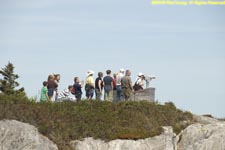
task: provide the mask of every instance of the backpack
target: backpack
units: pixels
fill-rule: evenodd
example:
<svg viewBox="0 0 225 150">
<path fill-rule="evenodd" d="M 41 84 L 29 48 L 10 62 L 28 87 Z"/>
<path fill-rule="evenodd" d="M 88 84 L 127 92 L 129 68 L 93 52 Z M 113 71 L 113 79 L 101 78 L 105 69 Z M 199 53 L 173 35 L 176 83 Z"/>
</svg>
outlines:
<svg viewBox="0 0 225 150">
<path fill-rule="evenodd" d="M 92 87 L 88 84 L 85 84 L 85 91 L 90 91 Z"/>
<path fill-rule="evenodd" d="M 74 96 L 75 94 L 75 89 L 73 85 L 71 92 Z"/>
<path fill-rule="evenodd" d="M 136 91 L 140 90 L 140 87 L 136 82 L 133 86 L 134 91 Z"/>
<path fill-rule="evenodd" d="M 134 91 L 144 90 L 143 89 L 142 87 L 138 85 L 138 78 L 137 80 L 133 86 Z"/>
</svg>

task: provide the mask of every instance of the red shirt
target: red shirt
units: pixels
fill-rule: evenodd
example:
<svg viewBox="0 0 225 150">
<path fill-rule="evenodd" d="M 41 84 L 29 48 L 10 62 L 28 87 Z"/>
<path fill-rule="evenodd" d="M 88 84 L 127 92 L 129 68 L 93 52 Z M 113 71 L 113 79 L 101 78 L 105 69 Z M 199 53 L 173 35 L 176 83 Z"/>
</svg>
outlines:
<svg viewBox="0 0 225 150">
<path fill-rule="evenodd" d="M 116 85 L 117 79 L 115 78 L 113 78 L 113 90 L 116 90 Z"/>
</svg>

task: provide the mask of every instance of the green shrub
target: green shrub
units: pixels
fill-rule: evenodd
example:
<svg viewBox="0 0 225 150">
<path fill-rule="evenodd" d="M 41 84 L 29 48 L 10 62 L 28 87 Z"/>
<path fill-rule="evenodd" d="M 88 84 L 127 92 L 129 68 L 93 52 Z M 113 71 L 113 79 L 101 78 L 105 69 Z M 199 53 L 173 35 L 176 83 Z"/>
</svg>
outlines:
<svg viewBox="0 0 225 150">
<path fill-rule="evenodd" d="M 59 149 L 66 150 L 64 149 L 69 149 L 69 142 L 73 140 L 80 139 L 87 137 L 99 138 L 105 140 L 111 140 L 119 138 L 122 139 L 141 139 L 153 136 L 158 135 L 162 132 L 162 126 L 172 126 L 177 134 L 178 133 L 193 121 L 192 114 L 177 109 L 173 103 L 169 102 L 164 105 L 152 103 L 146 101 L 136 102 L 131 101 L 129 102 L 124 102 L 114 103 L 103 101 L 95 101 L 85 100 L 77 103 L 73 102 L 65 102 L 57 103 L 45 102 L 37 103 L 26 98 L 13 97 L 13 96 L 0 95 L 0 119 L 13 119 L 31 124 L 37 127 L 40 133 L 46 136 L 58 145 Z"/>
</svg>

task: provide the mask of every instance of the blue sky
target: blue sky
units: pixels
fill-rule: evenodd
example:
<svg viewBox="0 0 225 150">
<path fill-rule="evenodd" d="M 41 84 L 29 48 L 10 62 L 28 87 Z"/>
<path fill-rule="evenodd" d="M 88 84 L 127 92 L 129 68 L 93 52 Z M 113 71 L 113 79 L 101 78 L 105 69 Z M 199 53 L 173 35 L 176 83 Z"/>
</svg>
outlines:
<svg viewBox="0 0 225 150">
<path fill-rule="evenodd" d="M 139 72 L 155 75 L 158 78 L 151 83 L 156 89 L 156 99 L 160 102 L 173 101 L 176 106 L 184 110 L 191 110 L 197 114 L 211 114 L 218 117 L 225 117 L 225 35 L 225 6 L 152 6 L 150 0 L 122 0 L 124 1 L 114 0 L 105 1 L 103 0 L 41 0 L 37 1 L 31 0 L 0 0 L 0 51 L 1 55 L 0 64 L 1 69 L 10 61 L 15 65 L 15 72 L 20 75 L 19 83 L 26 88 L 25 89 L 28 96 L 35 96 L 42 87 L 42 81 L 45 80 L 50 73 L 61 73 L 60 89 L 65 89 L 68 85 L 73 83 L 73 78 L 78 75 L 81 79 L 85 79 L 85 72 L 90 69 L 96 72 L 110 69 L 115 73 L 122 67 L 126 69 L 131 69 L 133 82 Z"/>
</svg>

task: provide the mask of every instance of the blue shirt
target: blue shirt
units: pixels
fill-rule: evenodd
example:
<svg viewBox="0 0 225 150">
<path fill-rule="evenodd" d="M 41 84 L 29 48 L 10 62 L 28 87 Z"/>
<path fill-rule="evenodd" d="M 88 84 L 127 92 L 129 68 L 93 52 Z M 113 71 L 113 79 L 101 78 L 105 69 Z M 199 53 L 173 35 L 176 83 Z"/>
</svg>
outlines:
<svg viewBox="0 0 225 150">
<path fill-rule="evenodd" d="M 80 88 L 82 88 L 80 84 L 79 83 L 75 83 L 73 86 L 73 87 L 75 91 L 75 93 L 81 93 L 82 95 L 82 89 Z"/>
</svg>

